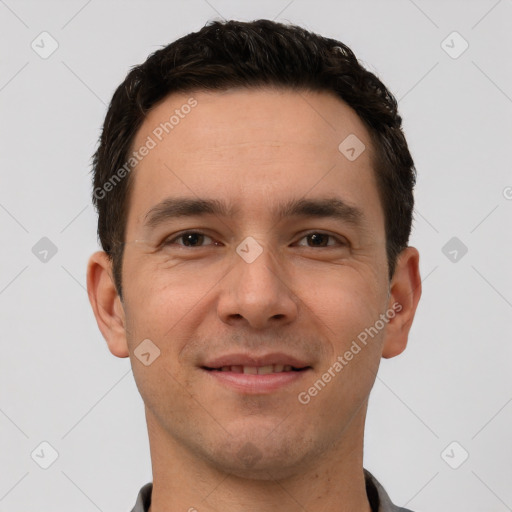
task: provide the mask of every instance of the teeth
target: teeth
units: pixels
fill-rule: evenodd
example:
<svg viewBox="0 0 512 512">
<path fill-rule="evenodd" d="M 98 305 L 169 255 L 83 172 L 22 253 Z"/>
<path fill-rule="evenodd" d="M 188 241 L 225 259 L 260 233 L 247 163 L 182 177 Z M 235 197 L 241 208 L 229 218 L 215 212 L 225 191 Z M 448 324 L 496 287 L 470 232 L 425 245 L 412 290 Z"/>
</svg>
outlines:
<svg viewBox="0 0 512 512">
<path fill-rule="evenodd" d="M 258 368 L 257 373 L 260 374 L 269 374 L 274 372 L 274 365 L 269 365 L 265 366 Z"/>
<path fill-rule="evenodd" d="M 268 365 L 260 367 L 254 367 L 238 365 L 234 365 L 232 366 L 225 366 L 218 369 L 219 371 L 228 372 L 250 374 L 259 374 L 261 375 L 266 374 L 286 372 L 292 371 L 292 365 Z"/>
</svg>

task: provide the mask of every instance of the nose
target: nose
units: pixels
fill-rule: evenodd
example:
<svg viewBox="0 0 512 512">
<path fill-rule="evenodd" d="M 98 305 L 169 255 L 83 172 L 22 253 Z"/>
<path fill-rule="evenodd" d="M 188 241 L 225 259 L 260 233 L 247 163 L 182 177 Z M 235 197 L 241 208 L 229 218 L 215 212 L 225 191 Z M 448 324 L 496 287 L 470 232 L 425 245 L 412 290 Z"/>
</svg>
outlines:
<svg viewBox="0 0 512 512">
<path fill-rule="evenodd" d="M 253 261 L 249 262 L 235 253 L 232 258 L 234 266 L 223 281 L 217 308 L 219 318 L 225 323 L 232 325 L 249 326 L 255 329 L 263 329 L 271 327 L 283 326 L 294 321 L 297 317 L 298 311 L 298 299 L 291 286 L 289 275 L 283 264 L 276 259 L 270 250 L 264 247 L 262 253 Z"/>
</svg>

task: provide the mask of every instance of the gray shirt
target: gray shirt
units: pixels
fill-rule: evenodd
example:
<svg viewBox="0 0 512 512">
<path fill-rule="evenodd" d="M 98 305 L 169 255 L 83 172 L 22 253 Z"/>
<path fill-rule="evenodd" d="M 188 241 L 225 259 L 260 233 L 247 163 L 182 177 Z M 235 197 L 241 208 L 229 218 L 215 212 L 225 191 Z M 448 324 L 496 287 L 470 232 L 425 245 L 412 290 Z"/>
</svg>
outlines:
<svg viewBox="0 0 512 512">
<path fill-rule="evenodd" d="M 373 512 L 413 512 L 408 509 L 398 507 L 393 504 L 385 490 L 373 475 L 365 469 L 364 470 L 366 485 L 366 490 L 372 511 Z M 132 512 L 147 512 L 149 508 L 151 501 L 152 483 L 148 483 L 142 487 L 138 495 L 137 500 Z"/>
</svg>

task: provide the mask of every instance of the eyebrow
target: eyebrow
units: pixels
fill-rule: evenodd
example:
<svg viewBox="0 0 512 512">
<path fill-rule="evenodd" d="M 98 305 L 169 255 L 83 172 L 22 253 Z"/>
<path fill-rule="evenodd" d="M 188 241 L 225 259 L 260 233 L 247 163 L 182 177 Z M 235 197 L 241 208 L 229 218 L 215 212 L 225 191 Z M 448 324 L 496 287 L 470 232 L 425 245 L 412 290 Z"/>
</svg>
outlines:
<svg viewBox="0 0 512 512">
<path fill-rule="evenodd" d="M 180 198 L 166 198 L 148 211 L 145 217 L 144 225 L 148 228 L 153 228 L 170 219 L 184 217 L 212 215 L 226 217 L 236 216 L 240 210 L 222 201 L 214 199 Z M 283 204 L 278 205 L 274 210 L 274 216 L 279 219 L 290 217 L 297 217 L 332 218 L 344 221 L 357 227 L 364 221 L 364 214 L 360 208 L 348 204 L 339 198 L 302 199 L 293 199 Z"/>
</svg>

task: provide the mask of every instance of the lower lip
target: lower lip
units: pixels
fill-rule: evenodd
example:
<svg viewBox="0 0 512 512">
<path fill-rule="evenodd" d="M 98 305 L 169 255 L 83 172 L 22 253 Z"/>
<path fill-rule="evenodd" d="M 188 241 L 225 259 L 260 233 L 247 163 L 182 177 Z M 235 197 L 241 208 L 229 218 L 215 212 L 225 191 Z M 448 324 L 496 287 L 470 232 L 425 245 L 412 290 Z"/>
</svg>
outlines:
<svg viewBox="0 0 512 512">
<path fill-rule="evenodd" d="M 304 375 L 309 373 L 310 369 L 299 371 L 294 371 L 266 374 L 246 374 L 227 371 L 207 370 L 202 369 L 219 382 L 224 385 L 243 393 L 250 394 L 264 394 L 273 392 L 288 385 L 298 381 L 304 377 Z"/>
</svg>

